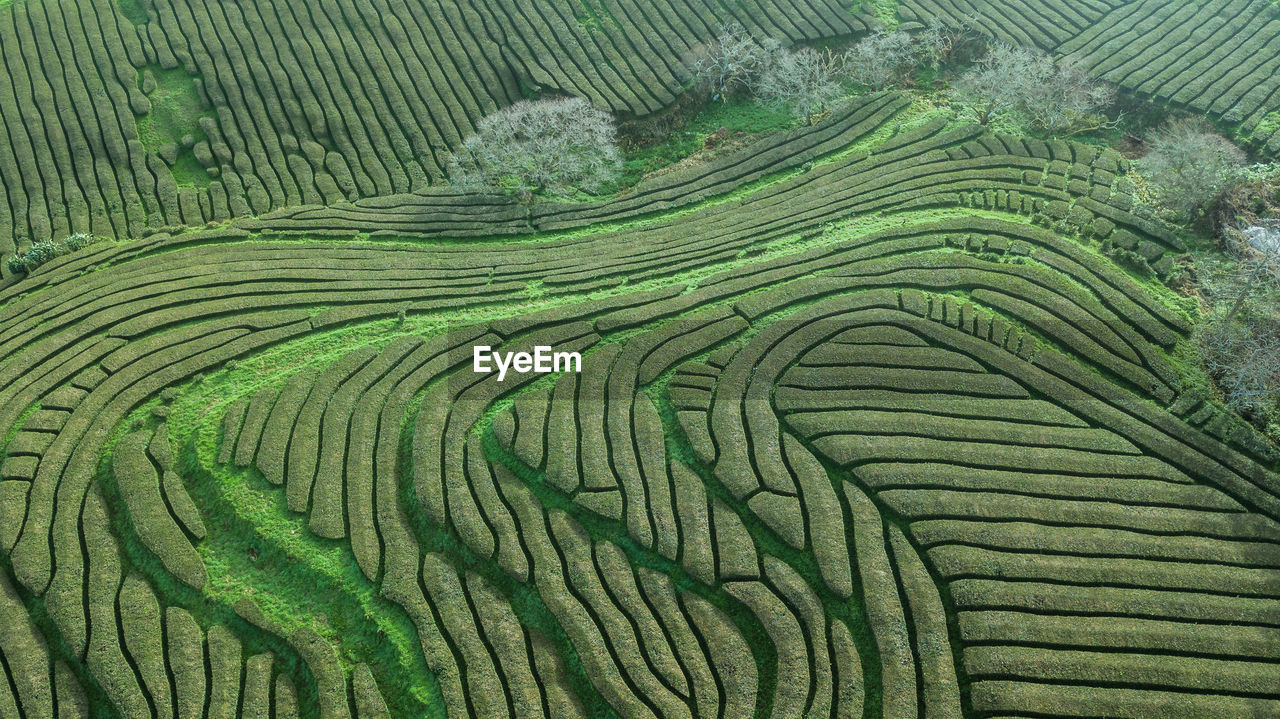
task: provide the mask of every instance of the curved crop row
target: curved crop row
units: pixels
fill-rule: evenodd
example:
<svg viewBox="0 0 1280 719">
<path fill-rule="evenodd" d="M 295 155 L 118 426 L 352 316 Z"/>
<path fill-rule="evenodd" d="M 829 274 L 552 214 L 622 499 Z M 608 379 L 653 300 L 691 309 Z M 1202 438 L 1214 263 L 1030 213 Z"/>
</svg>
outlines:
<svg viewBox="0 0 1280 719">
<path fill-rule="evenodd" d="M 1126 4 L 1125 0 L 1018 0 L 995 2 L 980 0 L 905 0 L 898 7 L 898 14 L 906 20 L 922 23 L 938 21 L 951 26 L 964 25 L 990 34 L 1008 43 L 1035 46 L 1049 50 L 1100 22 L 1108 11 Z"/>
<path fill-rule="evenodd" d="M 682 89 L 682 58 L 728 23 L 738 22 L 755 34 L 804 43 L 866 32 L 874 21 L 827 0 L 763 3 L 747 9 L 699 0 L 675 9 L 664 0 L 640 2 L 455 3 L 450 0 L 376 0 L 295 7 L 260 0 L 232 3 L 164 0 L 125 12 L 107 0 L 84 0 L 69 4 L 40 0 L 0 7 L 0 165 L 14 169 L 0 180 L 0 256 L 22 251 L 31 243 L 84 232 L 122 238 L 296 207 L 423 191 L 441 180 L 447 155 L 484 115 L 519 100 L 525 88 L 579 95 L 620 114 L 647 115 L 669 106 Z"/>
<path fill-rule="evenodd" d="M 1154 97 L 1217 116 L 1227 123 L 1240 124 L 1240 133 L 1271 154 L 1280 152 L 1280 127 L 1273 121 L 1280 108 L 1280 12 L 1274 3 L 1257 0 L 1207 0 L 1187 3 L 1137 2 L 1120 7 L 1085 31 L 1058 47 L 1056 51 L 1096 76 L 1146 96 Z"/>
<path fill-rule="evenodd" d="M 619 249 L 610 249 L 592 272 L 574 273 L 564 261 L 557 282 L 592 282 L 626 257 L 632 273 L 642 261 L 660 258 L 668 270 L 693 267 L 679 260 L 715 253 L 724 256 L 742 246 L 745 239 L 758 244 L 789 233 L 817 231 L 822 224 L 846 218 L 894 211 L 961 207 L 1012 213 L 1060 231 L 1082 233 L 1136 252 L 1162 275 L 1172 269 L 1172 252 L 1183 248 L 1176 235 L 1133 213 L 1125 171 L 1128 163 L 1113 152 L 1081 144 L 995 137 L 978 138 L 976 127 L 947 130 L 942 121 L 927 121 L 899 132 L 868 150 L 840 154 L 803 172 L 771 184 L 735 202 L 715 199 L 666 220 L 613 231 L 597 230 L 593 236 L 543 246 L 573 246 L 613 237 Z M 596 205 L 537 209 L 528 226 L 513 218 L 510 201 L 496 205 L 503 213 L 478 213 L 477 221 L 455 225 L 456 215 L 429 212 L 417 216 L 418 204 L 368 203 L 358 212 L 344 208 L 285 213 L 244 223 L 246 230 L 331 235 L 374 232 L 443 238 L 474 234 L 499 235 L 587 226 L 670 207 L 662 179 L 637 188 L 637 195 Z M 699 198 L 703 191 L 723 186 L 728 178 L 749 182 L 752 151 L 744 151 L 684 186 Z M 811 157 L 808 142 L 823 137 L 818 132 L 804 133 L 805 143 L 785 145 L 799 159 Z M 866 130 L 855 125 L 853 133 L 842 133 L 840 143 L 849 143 Z M 873 100 L 851 114 L 857 118 L 882 105 Z M 885 122 L 885 112 L 874 112 L 870 120 Z M 678 243 L 679 255 L 670 251 Z"/>
<path fill-rule="evenodd" d="M 730 200 L 539 242 L 441 245 L 253 236 L 241 228 L 159 235 L 62 258 L 0 292 L 0 416 L 6 441 L 0 496 L 1 611 L 27 620 L 0 638 L 0 660 L 24 715 L 41 716 L 51 676 L 56 697 L 83 697 L 108 716 L 241 713 L 332 717 L 421 716 L 785 717 L 1152 714 L 1185 698 L 1185 717 L 1217 705 L 1227 717 L 1274 712 L 1275 621 L 1280 505 L 1274 473 L 1178 416 L 1190 403 L 1163 354 L 1189 331 L 1187 318 L 1090 247 L 1093 238 L 1126 239 L 1160 266 L 1178 241 L 1130 214 L 1117 156 L 1080 145 L 1014 140 L 923 123 Z M 543 346 L 582 353 L 582 373 L 498 375 L 472 370 L 474 345 L 511 353 Z M 743 182 L 756 171 L 741 158 L 688 183 Z M 33 675 L 9 657 L 44 640 Z"/>
</svg>

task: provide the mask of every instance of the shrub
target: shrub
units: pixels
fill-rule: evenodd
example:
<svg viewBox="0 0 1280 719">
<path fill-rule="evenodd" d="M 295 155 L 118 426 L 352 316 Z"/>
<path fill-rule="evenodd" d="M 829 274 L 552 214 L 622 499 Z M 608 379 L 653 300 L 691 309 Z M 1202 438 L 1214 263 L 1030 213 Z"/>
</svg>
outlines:
<svg viewBox="0 0 1280 719">
<path fill-rule="evenodd" d="M 13 273 L 29 273 L 38 267 L 64 253 L 64 249 L 58 243 L 51 241 L 41 241 L 32 244 L 25 252 L 8 259 L 5 266 Z"/>
<path fill-rule="evenodd" d="M 55 242 L 51 241 L 41 241 L 32 244 L 28 250 L 23 254 L 29 267 L 34 268 L 54 259 L 64 253 L 62 246 Z"/>
<path fill-rule="evenodd" d="M 34 243 L 23 253 L 11 257 L 6 260 L 6 267 L 10 273 L 29 273 L 38 267 L 58 257 L 83 248 L 97 241 L 98 238 L 86 233 L 77 233 L 65 238 L 61 243 L 52 241 L 42 241 Z"/>
<path fill-rule="evenodd" d="M 77 233 L 66 237 L 63 241 L 64 247 L 70 252 L 82 249 L 95 242 L 96 238 L 88 233 Z"/>
<path fill-rule="evenodd" d="M 1257 320 L 1234 324 L 1224 319 L 1209 323 L 1200 335 L 1206 368 L 1223 393 L 1227 405 L 1238 411 L 1265 414 L 1280 396 L 1280 328 L 1273 323 Z"/>
<path fill-rule="evenodd" d="M 519 102 L 489 115 L 477 122 L 477 133 L 465 140 L 448 162 L 448 171 L 452 183 L 465 191 L 506 191 L 514 193 L 524 204 L 531 204 L 539 191 L 565 196 L 579 190 L 594 194 L 614 182 L 620 173 L 622 160 L 613 119 L 609 114 L 594 108 L 585 99 L 573 97 Z"/>
</svg>

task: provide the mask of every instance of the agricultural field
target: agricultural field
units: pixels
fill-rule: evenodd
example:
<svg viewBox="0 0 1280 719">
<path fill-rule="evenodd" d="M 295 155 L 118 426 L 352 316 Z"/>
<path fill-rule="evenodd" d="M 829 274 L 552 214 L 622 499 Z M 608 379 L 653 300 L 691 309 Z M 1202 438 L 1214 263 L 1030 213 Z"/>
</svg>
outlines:
<svg viewBox="0 0 1280 719">
<path fill-rule="evenodd" d="M 1280 455 L 1275 436 L 1226 406 L 1197 368 L 1198 336 L 1209 310 L 1184 279 L 1209 241 L 1200 225 L 1172 223 L 1149 211 L 1139 162 L 1106 132 L 1069 137 L 975 120 L 934 89 L 862 88 L 797 120 L 784 111 L 714 100 L 669 141 L 626 151 L 635 181 L 564 196 L 464 190 L 451 160 L 487 118 L 527 98 L 575 96 L 630 128 L 660 129 L 690 93 L 689 60 L 728 26 L 783 47 L 837 48 L 887 30 L 953 32 L 1049 53 L 1155 112 L 1203 116 L 1260 166 L 1280 158 L 1280 4 L 1266 0 L 741 0 L 0 0 L 0 261 L 48 255 L 0 274 L 0 719 L 669 719 L 1220 719 L 1280 717 Z M 480 370 L 475 347 L 504 355 L 549 348 L 581 359 L 554 372 Z"/>
</svg>

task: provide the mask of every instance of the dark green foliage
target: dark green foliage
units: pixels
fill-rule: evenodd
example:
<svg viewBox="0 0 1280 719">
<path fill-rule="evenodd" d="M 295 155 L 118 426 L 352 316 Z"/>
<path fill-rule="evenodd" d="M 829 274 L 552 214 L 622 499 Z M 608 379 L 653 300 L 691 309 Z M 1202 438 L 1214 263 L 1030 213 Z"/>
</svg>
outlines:
<svg viewBox="0 0 1280 719">
<path fill-rule="evenodd" d="M 1070 716 L 1274 713 L 1279 505 L 1264 443 L 1227 412 L 1179 391 L 1193 308 L 1123 262 L 1167 276 L 1184 239 L 1132 211 L 1124 158 L 1093 146 L 984 132 L 895 93 L 861 95 L 814 125 L 765 134 L 777 120 L 725 104 L 686 124 L 665 162 L 731 125 L 724 150 L 641 181 L 615 199 L 534 204 L 428 189 L 437 155 L 517 85 L 502 67 L 550 89 L 565 76 L 622 106 L 662 107 L 671 48 L 715 25 L 707 5 L 656 15 L 651 4 L 392 6 L 221 5 L 211 17 L 157 0 L 154 10 L 229 46 L 226 63 L 147 30 L 132 67 L 194 65 L 219 119 L 171 141 L 220 173 L 208 192 L 179 185 L 158 155 L 137 165 L 158 182 L 148 238 L 92 248 L 94 271 L 66 262 L 0 294 L 0 420 L 6 439 L 0 482 L 0 588 L 12 583 L 22 602 L 0 602 L 0 714 L 16 694 L 26 717 L 74 710 L 78 686 L 103 717 L 195 714 L 350 719 L 493 716 L 832 717 Z M 542 344 L 583 353 L 582 373 L 495 376 L 472 370 L 474 345 L 517 351 Z M 771 30 L 797 41 L 849 28 L 857 17 L 833 5 L 767 15 Z M 537 29 L 505 34 L 500 67 L 462 61 L 470 24 Z M 1027 1 L 1025 33 L 1055 39 L 1102 10 L 1046 21 L 1051 5 Z M 304 101 L 257 102 L 277 69 Z M 181 222 L 266 210 L 263 217 L 179 233 Z M 281 21 L 340 24 L 331 35 L 294 27 L 277 43 L 268 31 Z M 448 26 L 455 31 L 438 54 L 413 28 Z M 466 81 L 447 102 L 432 94 L 440 78 Z M 382 85 L 364 63 L 383 64 L 404 84 Z M 351 70 L 310 65 L 330 47 Z M 400 16 L 407 43 L 376 42 Z M 632 29 L 661 21 L 671 32 L 650 36 Z"/>
<path fill-rule="evenodd" d="M 78 233 L 64 238 L 61 242 L 43 241 L 34 243 L 23 253 L 10 257 L 6 261 L 6 268 L 11 274 L 28 273 L 58 257 L 84 248 L 97 241 L 96 237 L 83 233 Z"/>
</svg>

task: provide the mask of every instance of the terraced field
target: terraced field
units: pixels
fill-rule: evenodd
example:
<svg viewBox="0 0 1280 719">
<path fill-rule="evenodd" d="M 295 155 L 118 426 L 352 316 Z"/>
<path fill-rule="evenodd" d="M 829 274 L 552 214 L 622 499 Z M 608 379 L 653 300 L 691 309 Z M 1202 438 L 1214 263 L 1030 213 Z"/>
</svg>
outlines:
<svg viewBox="0 0 1280 719">
<path fill-rule="evenodd" d="M 917 23 L 942 18 L 954 25 L 967 21 L 981 31 L 1012 43 L 1037 46 L 1133 93 L 1206 114 L 1236 129 L 1240 137 L 1272 158 L 1280 154 L 1280 5 L 1270 0 L 1029 0 L 1014 2 L 985 2 L 974 0 L 902 0 L 899 14 Z"/>
<path fill-rule="evenodd" d="M 755 32 L 799 42 L 866 32 L 872 20 L 827 0 L 733 5 L 697 0 L 681 2 L 677 13 L 667 0 L 619 3 L 609 0 L 522 2 L 385 1 L 329 2 L 301 8 L 267 0 L 188 2 L 25 0 L 0 9 L 0 161 L 7 170 L 0 193 L 0 254 L 77 231 L 130 238 L 168 227 L 194 226 L 275 209 L 420 190 L 441 182 L 445 155 L 473 130 L 477 119 L 535 89 L 575 94 L 620 113 L 647 115 L 672 103 L 680 89 L 680 60 L 692 46 L 707 40 L 726 22 L 737 22 Z"/>
<path fill-rule="evenodd" d="M 167 0 L 25 0 L 0 7 L 0 162 L 8 171 L 0 184 L 0 257 L 24 250 L 30 243 L 85 232 L 124 239 L 307 205 L 326 205 L 431 189 L 442 183 L 444 159 L 482 116 L 535 90 L 575 94 L 624 115 L 645 115 L 670 105 L 681 90 L 681 59 L 730 21 L 757 34 L 799 43 L 858 35 L 880 25 L 873 15 L 826 0 L 762 2 L 559 0 L 544 2 L 329 2 L 298 9 L 268 0 L 174 3 Z M 1098 0 L 1038 0 L 1023 2 L 903 0 L 897 13 L 910 22 L 973 20 L 984 33 L 1052 51 L 1129 90 L 1216 116 L 1273 157 L 1280 152 L 1280 7 L 1270 0 L 1196 0 L 1189 2 Z"/>
<path fill-rule="evenodd" d="M 1134 211 L 1126 159 L 1099 146 L 994 135 L 894 92 L 863 95 L 820 121 L 651 177 L 610 200 L 518 204 L 504 196 L 463 195 L 441 185 L 443 158 L 479 117 L 535 87 L 578 94 L 624 115 L 662 109 L 681 89 L 678 57 L 728 19 L 790 42 L 860 35 L 879 21 L 835 2 L 332 2 L 17 1 L 0 9 L 0 253 L 82 229 L 129 241 L 95 243 L 0 288 L 0 717 L 522 718 L 911 719 L 1050 717 L 1254 718 L 1280 716 L 1280 456 L 1264 437 L 1183 386 L 1177 366 L 1199 310 L 1163 285 L 1185 241 Z M 992 33 L 1054 49 L 1138 91 L 1262 127 L 1276 107 L 1274 3 L 1065 0 L 1005 4 L 904 2 L 903 20 L 977 15 Z M 475 345 L 510 352 L 545 346 L 582 355 L 581 371 L 541 375 L 474 371 Z M 1141 258 L 1152 273 L 1122 269 L 1111 257 Z"/>
<path fill-rule="evenodd" d="M 233 227 L 103 246 L 54 262 L 0 295 L 0 409 L 7 432 L 1 489 L 4 716 L 649 717 L 1271 716 L 1280 711 L 1280 487 L 1253 434 L 1197 430 L 1167 355 L 1189 327 L 1170 292 L 1121 272 L 1088 242 L 1105 237 L 1166 269 L 1180 241 L 1129 213 L 1120 157 L 1092 147 L 987 136 L 910 112 L 900 96 L 870 95 L 840 118 L 648 183 L 612 203 L 540 207 L 533 241 L 459 244 L 445 238 L 530 232 L 499 204 L 459 204 L 442 193 L 281 212 Z M 582 373 L 497 377 L 470 368 L 474 344 L 514 349 L 546 345 L 583 354 Z"/>
</svg>

